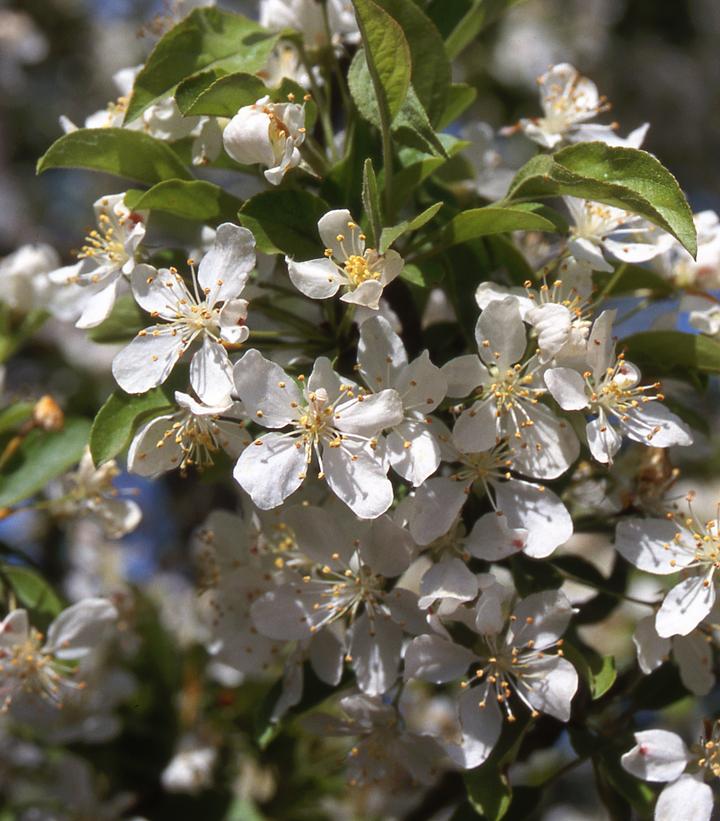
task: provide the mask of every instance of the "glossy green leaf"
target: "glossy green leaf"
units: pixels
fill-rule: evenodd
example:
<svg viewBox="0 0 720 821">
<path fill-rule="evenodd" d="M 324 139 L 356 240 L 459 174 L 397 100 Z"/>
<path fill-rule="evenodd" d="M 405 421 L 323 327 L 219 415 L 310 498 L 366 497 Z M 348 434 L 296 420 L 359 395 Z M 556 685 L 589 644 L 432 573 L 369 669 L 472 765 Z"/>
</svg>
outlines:
<svg viewBox="0 0 720 821">
<path fill-rule="evenodd" d="M 270 254 L 283 253 L 296 259 L 303 260 L 321 257 L 324 250 L 317 231 L 317 224 L 321 216 L 330 210 L 326 202 L 306 191 L 294 190 L 273 190 L 260 193 L 245 202 L 238 215 L 241 224 L 253 232 L 259 251 Z"/>
<path fill-rule="evenodd" d="M 200 72 L 213 71 L 255 73 L 264 67 L 278 38 L 277 34 L 268 32 L 255 22 L 243 16 L 211 7 L 194 10 L 159 40 L 136 78 L 125 121 L 132 122 L 149 106 L 173 94 L 178 84 L 187 78 Z"/>
<path fill-rule="evenodd" d="M 509 207 L 488 206 L 462 212 L 453 218 L 441 232 L 438 246 L 447 247 L 490 235 L 506 233 L 517 230 L 528 230 L 552 232 L 557 230 L 555 224 L 540 212 L 543 207 L 536 203 L 527 203 Z"/>
<path fill-rule="evenodd" d="M 409 47 L 411 60 L 411 83 L 423 108 L 431 122 L 435 124 L 446 109 L 448 90 L 451 78 L 451 67 L 445 51 L 443 40 L 435 25 L 413 0 L 377 0 L 378 5 L 391 15 L 400 26 Z"/>
<path fill-rule="evenodd" d="M 242 72 L 227 74 L 216 69 L 192 76 L 178 85 L 174 95 L 179 109 L 185 116 L 198 115 L 207 115 L 233 117 L 241 107 L 253 104 L 268 92 L 261 79 L 254 75 Z"/>
<path fill-rule="evenodd" d="M 158 140 L 145 133 L 121 128 L 101 128 L 97 129 L 81 129 L 65 134 L 53 143 L 37 164 L 37 174 L 55 168 L 83 168 L 107 173 L 151 185 L 164 180 L 175 179 L 190 180 L 193 176 L 167 143 Z"/>
<path fill-rule="evenodd" d="M 380 122 L 374 123 L 379 126 L 385 121 L 389 124 L 401 108 L 410 85 L 412 64 L 409 46 L 399 23 L 372 0 L 353 0 L 373 89 L 380 115 Z"/>
<path fill-rule="evenodd" d="M 116 301 L 108 318 L 99 325 L 88 330 L 88 337 L 94 342 L 105 344 L 115 344 L 128 342 L 135 336 L 138 331 L 149 324 L 147 315 L 139 307 L 131 294 L 127 293 L 121 295 Z"/>
<path fill-rule="evenodd" d="M 464 779 L 467 791 L 468 799 L 473 808 L 488 821 L 499 821 L 504 818 L 510 806 L 512 799 L 512 789 L 506 775 L 496 767 L 485 765 L 464 774 Z"/>
<path fill-rule="evenodd" d="M 29 610 L 34 618 L 43 617 L 48 621 L 58 615 L 63 608 L 63 603 L 47 582 L 36 571 L 24 566 L 3 564 L 0 568 L 0 580 L 11 588 L 15 595 L 18 605 Z"/>
<path fill-rule="evenodd" d="M 669 330 L 665 331 L 645 331 L 620 340 L 619 347 L 625 351 L 628 359 L 642 368 L 652 369 L 652 373 L 670 373 L 681 372 L 689 368 L 709 373 L 720 373 L 720 342 L 704 335 L 684 333 L 680 331 Z"/>
<path fill-rule="evenodd" d="M 43 488 L 48 482 L 64 473 L 76 464 L 81 458 L 88 439 L 90 424 L 87 420 L 80 418 L 67 418 L 63 430 L 52 432 L 48 432 L 37 429 L 29 434 L 9 461 L 0 474 L 0 507 L 11 506 L 32 496 Z"/>
<path fill-rule="evenodd" d="M 690 208 L 675 178 L 653 155 L 638 149 L 606 145 L 600 141 L 569 146 L 551 155 L 537 155 L 518 171 L 508 191 L 507 200 L 532 199 L 560 195 L 568 195 L 597 201 L 641 215 L 675 236 L 692 255 L 696 253 L 696 232 Z"/>
<path fill-rule="evenodd" d="M 0 411 L 0 435 L 15 430 L 32 416 L 34 404 L 31 402 L 18 402 L 5 408 Z"/>
<path fill-rule="evenodd" d="M 90 432 L 90 450 L 95 464 L 99 465 L 117 456 L 128 446 L 135 431 L 141 422 L 151 417 L 174 411 L 176 407 L 167 393 L 160 387 L 139 395 L 130 395 L 118 390 L 111 394 L 97 413 Z"/>
<path fill-rule="evenodd" d="M 586 645 L 576 638 L 566 638 L 563 647 L 564 656 L 573 664 L 581 677 L 587 685 L 593 700 L 596 700 L 605 694 L 613 685 L 617 677 L 617 672 L 614 658 L 610 656 L 602 656 L 592 648 Z"/>
<path fill-rule="evenodd" d="M 405 234 L 411 232 L 418 230 L 434 218 L 443 205 L 441 201 L 431 206 L 411 220 L 406 220 L 394 226 L 383 229 L 380 239 L 379 248 L 380 253 L 384 253 L 396 240 Z"/>
<path fill-rule="evenodd" d="M 125 202 L 128 207 L 135 210 L 154 210 L 166 212 L 183 218 L 200 222 L 214 224 L 226 221 L 235 221 L 238 209 L 242 206 L 242 201 L 228 193 L 222 188 L 210 182 L 197 180 L 193 181 L 171 180 L 157 184 L 147 191 L 130 190 L 126 193 Z"/>
<path fill-rule="evenodd" d="M 377 247 L 378 240 L 382 229 L 382 219 L 377 180 L 373 167 L 371 158 L 367 158 L 363 165 L 363 174 L 362 197 L 363 207 L 366 216 L 369 222 L 370 232 L 369 240 L 372 247 Z"/>
<path fill-rule="evenodd" d="M 468 9 L 456 22 L 454 26 L 447 36 L 445 42 L 446 52 L 451 59 L 457 57 L 467 46 L 471 44 L 482 30 L 493 22 L 509 8 L 527 0 L 472 0 Z M 434 0 L 433 5 L 437 5 L 441 14 L 446 13 L 444 6 L 448 0 Z"/>
<path fill-rule="evenodd" d="M 445 103 L 445 108 L 439 120 L 436 124 L 438 130 L 443 129 L 450 125 L 464 113 L 476 99 L 477 95 L 477 89 L 465 83 L 453 84 L 449 87 Z"/>
</svg>

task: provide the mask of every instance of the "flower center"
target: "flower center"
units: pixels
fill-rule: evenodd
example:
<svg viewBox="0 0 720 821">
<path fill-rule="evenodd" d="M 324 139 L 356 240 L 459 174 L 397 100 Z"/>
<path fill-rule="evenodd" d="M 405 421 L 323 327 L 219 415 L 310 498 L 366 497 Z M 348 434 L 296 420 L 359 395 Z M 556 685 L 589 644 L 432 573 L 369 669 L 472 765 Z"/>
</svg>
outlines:
<svg viewBox="0 0 720 821">
<path fill-rule="evenodd" d="M 91 231 L 86 238 L 86 242 L 77 255 L 78 259 L 103 257 L 108 261 L 120 267 L 129 258 L 122 241 L 115 237 L 115 230 L 109 217 L 105 214 L 100 214 L 98 218 L 99 229 Z"/>
<path fill-rule="evenodd" d="M 380 277 L 380 272 L 371 271 L 366 257 L 353 254 L 346 261 L 344 267 L 345 272 L 348 278 L 355 287 L 368 280 L 378 280 Z"/>
</svg>

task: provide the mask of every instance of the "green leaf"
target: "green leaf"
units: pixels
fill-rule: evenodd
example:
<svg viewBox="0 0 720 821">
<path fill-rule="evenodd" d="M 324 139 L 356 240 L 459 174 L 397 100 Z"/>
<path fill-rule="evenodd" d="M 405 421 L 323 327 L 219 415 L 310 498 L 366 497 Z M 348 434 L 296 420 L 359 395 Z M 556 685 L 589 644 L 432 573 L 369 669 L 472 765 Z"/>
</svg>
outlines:
<svg viewBox="0 0 720 821">
<path fill-rule="evenodd" d="M 27 436 L 0 475 L 0 507 L 11 506 L 32 496 L 44 487 L 51 480 L 66 472 L 81 459 L 87 440 L 91 424 L 83 418 L 67 418 L 63 429 L 55 432 L 47 432 L 36 429 Z"/>
<path fill-rule="evenodd" d="M 157 184 L 147 191 L 129 190 L 125 197 L 125 205 L 134 210 L 154 210 L 166 212 L 187 219 L 207 223 L 217 223 L 236 220 L 237 210 L 242 206 L 242 201 L 228 193 L 222 188 L 210 182 L 197 180 L 191 181 L 169 180 Z"/>
<path fill-rule="evenodd" d="M 443 206 L 443 202 L 437 202 L 411 220 L 406 220 L 394 226 L 383 229 L 380 237 L 379 252 L 383 253 L 401 236 L 407 233 L 418 230 L 433 218 Z"/>
<path fill-rule="evenodd" d="M 512 790 L 507 776 L 496 767 L 483 765 L 479 768 L 465 773 L 464 778 L 469 802 L 477 812 L 490 821 L 500 821 L 508 811 L 512 798 Z"/>
<path fill-rule="evenodd" d="M 32 402 L 18 402 L 3 409 L 0 413 L 0 434 L 14 431 L 32 416 L 34 405 Z"/>
<path fill-rule="evenodd" d="M 622 269 L 620 275 L 613 283 L 611 288 L 605 292 L 604 287 L 614 278 L 614 273 L 598 272 L 593 272 L 593 279 L 599 293 L 609 296 L 631 293 L 639 291 L 650 291 L 656 296 L 671 296 L 675 290 L 672 283 L 654 271 L 629 263 L 622 263 L 617 267 Z"/>
<path fill-rule="evenodd" d="M 642 368 L 650 369 L 655 373 L 661 374 L 680 373 L 690 368 L 707 373 L 720 373 L 720 342 L 704 335 L 684 333 L 676 330 L 666 331 L 645 331 L 620 340 L 620 346 L 626 353 L 628 359 Z"/>
<path fill-rule="evenodd" d="M 118 390 L 111 394 L 98 412 L 90 431 L 90 449 L 94 464 L 99 465 L 117 456 L 128 446 L 137 427 L 151 416 L 156 416 L 176 410 L 175 405 L 163 389 L 156 388 L 143 394 L 137 395 L 130 395 Z"/>
<path fill-rule="evenodd" d="M 390 123 L 389 128 L 397 141 L 425 153 L 446 157 L 444 145 L 433 129 L 427 115 L 411 84 L 405 98 L 397 114 Z M 383 122 L 364 52 L 360 50 L 356 54 L 351 64 L 348 75 L 348 81 L 351 92 L 360 113 L 366 120 L 382 129 Z"/>
<path fill-rule="evenodd" d="M 169 145 L 142 132 L 119 128 L 101 128 L 97 129 L 79 129 L 64 135 L 54 142 L 37 163 L 37 174 L 53 168 L 82 168 L 104 172 L 150 185 L 169 179 L 192 180 L 192 174 L 180 160 Z"/>
<path fill-rule="evenodd" d="M 104 344 L 114 344 L 127 342 L 133 338 L 139 330 L 148 325 L 147 316 L 139 307 L 131 294 L 123 294 L 116 301 L 108 318 L 99 325 L 89 330 L 88 337 L 94 342 Z"/>
<path fill-rule="evenodd" d="M 34 617 L 44 617 L 48 622 L 59 614 L 63 608 L 63 603 L 46 581 L 36 571 L 24 566 L 2 564 L 0 568 L 0 579 L 12 589 L 18 601 L 19 605 L 30 610 Z"/>
<path fill-rule="evenodd" d="M 260 77 L 242 72 L 227 74 L 221 73 L 216 69 L 195 75 L 180 83 L 175 93 L 175 98 L 179 109 L 185 116 L 202 115 L 233 117 L 241 107 L 253 104 L 268 92 Z"/>
<path fill-rule="evenodd" d="M 317 223 L 321 217 L 330 210 L 326 202 L 306 191 L 294 190 L 274 190 L 260 193 L 247 201 L 240 210 L 238 217 L 242 225 L 251 230 L 254 234 L 259 252 L 273 254 L 282 253 L 300 260 L 314 259 L 322 256 L 323 249 L 317 231 Z"/>
<path fill-rule="evenodd" d="M 200 72 L 214 71 L 256 73 L 266 64 L 279 35 L 268 31 L 242 15 L 226 12 L 211 6 L 193 11 L 159 40 L 136 78 L 124 123 L 131 123 L 149 106 L 173 94 L 181 81 Z"/>
<path fill-rule="evenodd" d="M 400 275 L 404 279 L 412 284 L 422 288 L 429 288 L 441 281 L 444 275 L 444 269 L 433 260 L 424 261 L 419 265 L 411 264 L 405 265 Z"/>
<path fill-rule="evenodd" d="M 512 182 L 506 199 L 533 199 L 551 196 L 566 195 L 597 201 L 641 215 L 676 237 L 694 257 L 697 249 L 696 233 L 691 210 L 675 178 L 653 155 L 638 149 L 606 145 L 600 141 L 569 146 L 552 155 L 537 155 L 519 170 Z"/>
<path fill-rule="evenodd" d="M 504 12 L 511 7 L 526 0 L 473 0 L 468 10 L 457 22 L 446 38 L 445 46 L 448 57 L 453 60 L 473 41 L 482 30 L 493 22 Z M 438 5 L 440 9 L 444 11 L 444 4 L 449 0 L 434 0 L 434 5 Z"/>
<path fill-rule="evenodd" d="M 566 638 L 563 645 L 564 656 L 574 665 L 580 675 L 587 685 L 593 700 L 597 700 L 611 688 L 617 677 L 617 673 L 614 656 L 602 656 L 593 649 L 583 643 L 577 638 Z"/>
<path fill-rule="evenodd" d="M 419 7 L 411 0 L 378 0 L 378 4 L 397 21 L 409 46 L 411 62 L 411 83 L 424 110 L 432 123 L 436 123 L 446 108 L 451 76 L 451 67 L 446 54 L 443 40 L 435 25 Z"/>
<path fill-rule="evenodd" d="M 410 84 L 412 63 L 410 49 L 400 24 L 372 0 L 353 0 L 370 76 L 380 116 L 380 122 L 373 123 L 381 127 L 383 123 L 388 125 L 399 111 L 405 99 Z"/>
<path fill-rule="evenodd" d="M 542 206 L 536 203 L 525 203 L 510 207 L 487 206 L 462 212 L 453 218 L 440 233 L 436 249 L 448 247 L 482 237 L 490 235 L 506 233 L 517 230 L 556 231 L 556 225 L 540 212 Z"/>
<path fill-rule="evenodd" d="M 512 577 L 516 588 L 521 597 L 526 597 L 532 593 L 550 589 L 558 589 L 564 582 L 562 575 L 548 563 L 531 559 L 523 555 L 515 555 L 510 561 Z"/>
<path fill-rule="evenodd" d="M 465 83 L 452 84 L 449 88 L 446 99 L 446 106 L 439 120 L 436 124 L 437 130 L 442 130 L 451 124 L 466 111 L 475 100 L 477 96 L 477 89 Z"/>
<path fill-rule="evenodd" d="M 371 158 L 367 158 L 364 163 L 363 168 L 362 200 L 364 210 L 369 222 L 370 228 L 370 245 L 376 248 L 381 233 L 382 219 L 378 189 L 377 180 L 373 167 Z"/>
</svg>

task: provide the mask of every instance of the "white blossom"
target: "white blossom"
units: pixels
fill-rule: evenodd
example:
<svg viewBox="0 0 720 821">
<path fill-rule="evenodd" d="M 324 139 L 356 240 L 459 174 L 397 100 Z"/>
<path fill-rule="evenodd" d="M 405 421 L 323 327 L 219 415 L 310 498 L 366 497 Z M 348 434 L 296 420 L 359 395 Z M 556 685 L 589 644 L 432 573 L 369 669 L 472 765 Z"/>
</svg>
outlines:
<svg viewBox="0 0 720 821">
<path fill-rule="evenodd" d="M 77 255 L 79 261 L 75 264 L 57 269 L 49 275 L 52 282 L 59 284 L 79 285 L 88 290 L 83 296 L 82 312 L 75 325 L 80 328 L 90 328 L 98 325 L 108 317 L 115 302 L 123 277 L 130 277 L 136 268 L 138 247 L 145 236 L 147 213 L 131 211 L 124 204 L 125 193 L 103 196 L 93 204 L 98 228 L 90 232 Z"/>
<path fill-rule="evenodd" d="M 36 628 L 32 627 L 26 609 L 16 609 L 9 612 L 0 624 L 0 696 L 3 700 L 3 710 L 7 709 L 17 694 L 24 691 L 61 706 L 66 691 L 83 685 L 73 679 L 73 663 L 91 653 L 107 636 L 108 630 L 117 617 L 116 608 L 106 599 L 89 597 L 63 610 L 51 624 L 45 638 Z"/>
<path fill-rule="evenodd" d="M 144 476 L 154 476 L 178 468 L 183 472 L 192 467 L 202 470 L 212 465 L 216 455 L 221 449 L 235 459 L 251 441 L 245 430 L 245 415 L 241 403 L 232 400 L 229 396 L 215 405 L 209 405 L 194 399 L 188 394 L 176 391 L 175 400 L 180 407 L 178 412 L 153 418 L 140 427 L 130 446 L 128 454 L 128 468 L 130 472 Z"/>
<path fill-rule="evenodd" d="M 665 519 L 648 519 L 630 518 L 621 520 L 617 526 L 615 544 L 617 550 L 626 559 L 641 570 L 654 575 L 671 575 L 682 571 L 681 580 L 671 588 L 664 598 L 655 618 L 655 628 L 659 637 L 688 636 L 712 610 L 716 598 L 714 574 L 720 560 L 720 531 L 717 519 L 701 522 L 693 511 L 691 497 L 688 497 L 688 512 L 669 512 Z"/>
<path fill-rule="evenodd" d="M 461 397 L 477 391 L 475 403 L 460 415 L 453 433 L 454 444 L 463 452 L 472 453 L 487 451 L 502 440 L 507 440 L 514 468 L 531 477 L 543 479 L 556 478 L 566 471 L 578 456 L 579 443 L 571 427 L 539 401 L 546 390 L 540 378 L 541 363 L 535 356 L 523 362 L 527 344 L 526 333 L 516 299 L 509 297 L 501 301 L 494 301 L 483 311 L 476 325 L 475 336 L 480 356 L 466 355 L 452 360 L 442 368 L 448 384 L 448 396 Z"/>
<path fill-rule="evenodd" d="M 398 425 L 403 417 L 402 402 L 396 390 L 388 389 L 370 395 L 351 381 L 336 375 L 325 357 L 317 359 L 310 377 L 299 384 L 274 363 L 266 359 L 257 350 L 249 350 L 236 365 L 234 372 L 236 390 L 250 418 L 269 430 L 244 450 L 235 468 L 234 477 L 260 509 L 270 509 L 277 506 L 298 489 L 308 475 L 310 465 L 316 457 L 320 478 L 325 479 L 332 491 L 361 518 L 374 518 L 387 510 L 393 500 L 393 488 L 387 477 L 382 430 Z"/>
<path fill-rule="evenodd" d="M 116 355 L 111 369 L 119 386 L 129 393 L 142 393 L 165 382 L 175 365 L 196 340 L 202 345 L 193 355 L 190 366 L 190 382 L 200 399 L 210 405 L 222 405 L 232 390 L 231 364 L 225 346 L 238 345 L 247 339 L 249 331 L 245 323 L 248 302 L 239 297 L 255 264 L 255 240 L 248 230 L 225 222 L 218 227 L 215 241 L 210 251 L 203 256 L 196 271 L 191 264 L 192 292 L 176 269 L 156 269 L 145 265 L 138 267 L 132 276 L 132 288 L 135 301 L 153 317 L 164 321 L 139 332 L 133 341 Z"/>
<path fill-rule="evenodd" d="M 373 393 L 390 387 L 397 391 L 403 403 L 404 419 L 386 437 L 388 458 L 395 471 L 415 486 L 421 485 L 439 466 L 441 454 L 428 414 L 435 410 L 445 396 L 447 385 L 441 370 L 431 362 L 427 350 L 410 364 L 402 341 L 384 317 L 378 316 L 369 319 L 361 325 L 358 353 L 358 370 Z"/>
<path fill-rule="evenodd" d="M 2 301 L 12 308 L 26 313 L 30 311 L 48 307 L 54 287 L 49 278 L 49 273 L 59 267 L 60 259 L 54 248 L 46 243 L 24 244 L 0 261 L 0 279 L 2 283 Z"/>
<path fill-rule="evenodd" d="M 697 254 L 695 258 L 676 240 L 664 253 L 653 260 L 653 267 L 680 288 L 707 290 L 720 288 L 720 219 L 715 211 L 706 210 L 693 215 L 693 220 L 697 234 Z"/>
<path fill-rule="evenodd" d="M 290 280 L 303 294 L 314 299 L 323 299 L 332 297 L 343 287 L 342 301 L 375 310 L 379 310 L 379 301 L 385 287 L 400 274 L 404 266 L 404 261 L 397 252 L 390 250 L 381 255 L 376 249 L 366 247 L 366 237 L 347 209 L 329 211 L 318 221 L 318 230 L 321 238 L 326 247 L 324 258 L 301 262 L 286 258 Z"/>
<path fill-rule="evenodd" d="M 280 31 L 286 28 L 294 29 L 302 34 L 306 47 L 312 49 L 321 48 L 328 44 L 328 29 L 331 43 L 337 46 L 343 42 L 352 43 L 358 42 L 360 37 L 352 4 L 347 0 L 327 0 L 326 6 L 328 27 L 325 23 L 323 6 L 312 0 L 260 0 L 259 18 L 261 25 L 275 31 Z"/>
<path fill-rule="evenodd" d="M 623 139 L 616 135 L 614 125 L 586 124 L 600 114 L 610 109 L 607 99 L 599 94 L 595 83 L 583 76 L 569 63 L 561 63 L 552 67 L 537 80 L 540 91 L 540 99 L 543 117 L 521 119 L 518 125 L 525 135 L 545 148 L 556 148 L 561 142 L 600 141 L 613 145 L 623 145 L 639 148 L 643 141 L 648 125 L 641 126 Z"/>
<path fill-rule="evenodd" d="M 135 529 L 142 518 L 141 510 L 134 500 L 119 498 L 119 491 L 113 486 L 113 480 L 121 472 L 113 459 L 96 468 L 89 447 L 85 451 L 76 470 L 65 475 L 49 501 L 48 508 L 53 515 L 61 517 L 87 516 L 98 521 L 109 538 L 119 538 Z"/>
<path fill-rule="evenodd" d="M 713 779 L 720 775 L 720 762 L 718 758 L 720 747 L 720 730 L 716 721 L 713 726 L 711 735 L 689 749 L 677 734 L 663 730 L 649 730 L 635 733 L 636 745 L 621 757 L 622 767 L 636 777 L 649 782 L 667 782 L 656 803 L 654 814 L 655 821 L 678 821 L 686 818 L 695 821 L 710 821 L 714 804 L 712 788 L 704 782 L 705 778 Z"/>
<path fill-rule="evenodd" d="M 460 682 L 457 705 L 461 739 L 458 744 L 445 743 L 446 752 L 461 767 L 469 769 L 480 765 L 488 758 L 500 736 L 504 713 L 508 721 L 516 720 L 511 701 L 516 697 L 527 705 L 533 714 L 546 713 L 562 721 L 569 721 L 570 704 L 579 684 L 577 674 L 571 663 L 561 657 L 562 651 L 548 652 L 562 644 L 561 637 L 567 627 L 573 610 L 564 594 L 555 591 L 532 594 L 516 604 L 509 618 L 503 615 L 509 600 L 501 585 L 493 585 L 482 592 L 475 610 L 474 628 L 479 634 L 482 649 L 471 650 L 440 635 L 425 634 L 412 640 L 405 653 L 405 679 L 417 678 L 437 684 Z"/>
<path fill-rule="evenodd" d="M 173 756 L 161 774 L 160 779 L 164 789 L 172 793 L 196 794 L 212 785 L 213 773 L 217 758 L 217 749 L 212 745 L 205 742 L 192 733 L 186 733 L 181 739 Z"/>
<path fill-rule="evenodd" d="M 628 263 L 646 262 L 663 253 L 673 244 L 673 238 L 652 225 L 645 219 L 621 209 L 573 197 L 563 197 L 574 224 L 569 229 L 568 250 L 578 260 L 587 262 L 596 271 L 612 272 L 614 267 L 606 256 Z"/>
<path fill-rule="evenodd" d="M 641 386 L 641 375 L 637 367 L 625 359 L 624 354 L 616 355 L 612 327 L 615 311 L 604 311 L 594 323 L 588 340 L 586 358 L 588 369 L 582 373 L 570 367 L 551 368 L 545 372 L 544 379 L 548 389 L 561 407 L 569 411 L 586 411 L 593 416 L 586 424 L 586 434 L 591 453 L 596 460 L 603 463 L 611 463 L 622 442 L 622 435 L 648 446 L 663 447 L 692 444 L 693 439 L 688 426 L 662 404 L 663 395 L 658 392 L 659 382 Z"/>
<path fill-rule="evenodd" d="M 242 164 L 259 164 L 265 166 L 264 176 L 272 185 L 278 185 L 288 171 L 300 164 L 301 156 L 299 148 L 305 140 L 305 106 L 293 102 L 281 103 L 272 103 L 266 95 L 254 104 L 242 107 L 226 127 L 223 133 L 223 142 L 226 151 L 232 159 Z"/>
</svg>

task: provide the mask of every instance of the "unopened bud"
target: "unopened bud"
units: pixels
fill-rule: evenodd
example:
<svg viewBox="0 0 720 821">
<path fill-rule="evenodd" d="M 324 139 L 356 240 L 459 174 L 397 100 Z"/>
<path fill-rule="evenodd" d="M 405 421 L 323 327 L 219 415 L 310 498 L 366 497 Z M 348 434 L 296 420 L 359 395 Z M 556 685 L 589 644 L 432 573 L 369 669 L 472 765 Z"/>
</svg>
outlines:
<svg viewBox="0 0 720 821">
<path fill-rule="evenodd" d="M 58 431 L 62 429 L 64 425 L 64 413 L 56 401 L 49 395 L 44 395 L 38 400 L 33 409 L 33 421 L 35 426 L 47 431 Z"/>
</svg>

